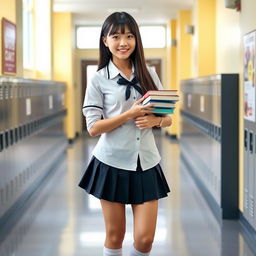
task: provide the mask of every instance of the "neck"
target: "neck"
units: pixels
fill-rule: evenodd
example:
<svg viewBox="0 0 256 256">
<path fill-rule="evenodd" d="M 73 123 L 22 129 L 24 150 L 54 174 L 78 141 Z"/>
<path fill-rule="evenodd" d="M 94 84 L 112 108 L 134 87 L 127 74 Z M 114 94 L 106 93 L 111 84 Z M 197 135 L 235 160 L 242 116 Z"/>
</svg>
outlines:
<svg viewBox="0 0 256 256">
<path fill-rule="evenodd" d="M 132 64 L 130 60 L 130 59 L 121 60 L 119 59 L 113 58 L 113 60 L 112 60 L 116 67 L 120 70 L 131 70 L 132 68 Z"/>
</svg>

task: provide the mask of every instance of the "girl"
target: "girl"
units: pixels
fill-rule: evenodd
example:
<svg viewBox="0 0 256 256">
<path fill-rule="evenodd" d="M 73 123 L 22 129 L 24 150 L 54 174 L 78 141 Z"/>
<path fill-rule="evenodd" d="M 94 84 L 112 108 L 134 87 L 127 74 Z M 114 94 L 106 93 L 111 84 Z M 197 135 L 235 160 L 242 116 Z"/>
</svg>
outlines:
<svg viewBox="0 0 256 256">
<path fill-rule="evenodd" d="M 160 156 L 155 144 L 152 127 L 166 127 L 171 125 L 171 116 L 158 117 L 151 113 L 152 105 L 144 106 L 140 104 L 143 100 L 142 96 L 149 90 L 162 89 L 162 85 L 154 70 L 146 67 L 141 39 L 137 23 L 130 15 L 124 12 L 116 12 L 109 16 L 103 24 L 100 37 L 100 56 L 98 70 L 87 86 L 83 110 L 87 123 L 87 129 L 91 136 L 102 135 L 92 153 L 93 157 L 79 185 L 89 193 L 100 199 L 106 228 L 106 237 L 103 252 L 103 256 L 122 256 L 122 245 L 125 233 L 125 204 L 131 204 L 134 218 L 134 243 L 129 256 L 138 256 L 149 255 L 153 241 L 156 227 L 158 204 L 158 199 L 165 197 L 170 191 L 160 165 Z"/>
</svg>

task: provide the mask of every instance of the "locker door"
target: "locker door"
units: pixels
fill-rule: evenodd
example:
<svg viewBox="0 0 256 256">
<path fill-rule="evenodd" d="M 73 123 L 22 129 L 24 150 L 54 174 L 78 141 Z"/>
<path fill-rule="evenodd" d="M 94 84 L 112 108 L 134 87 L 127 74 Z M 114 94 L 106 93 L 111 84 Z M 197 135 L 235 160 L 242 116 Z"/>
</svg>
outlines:
<svg viewBox="0 0 256 256">
<path fill-rule="evenodd" d="M 256 176 L 256 133 L 254 136 L 254 169 L 252 170 L 253 174 L 253 187 L 254 203 L 254 209 L 253 207 L 254 214 L 254 218 L 253 225 L 256 231 L 256 205 L 255 201 L 256 195 L 256 180 L 255 182 Z"/>
<path fill-rule="evenodd" d="M 249 156 L 248 152 L 249 146 L 249 134 L 248 129 L 245 129 L 244 132 L 244 211 L 243 213 L 246 219 L 248 220 L 249 218 L 249 200 L 248 183 L 248 179 L 249 175 L 248 174 Z"/>
<path fill-rule="evenodd" d="M 248 182 L 249 188 L 248 190 L 249 194 L 249 218 L 248 220 L 251 225 L 253 225 L 254 217 L 254 150 L 254 135 L 253 131 L 250 130 L 249 135 L 249 154 L 248 161 L 249 159 L 248 174 L 248 178 L 249 184 Z"/>
</svg>

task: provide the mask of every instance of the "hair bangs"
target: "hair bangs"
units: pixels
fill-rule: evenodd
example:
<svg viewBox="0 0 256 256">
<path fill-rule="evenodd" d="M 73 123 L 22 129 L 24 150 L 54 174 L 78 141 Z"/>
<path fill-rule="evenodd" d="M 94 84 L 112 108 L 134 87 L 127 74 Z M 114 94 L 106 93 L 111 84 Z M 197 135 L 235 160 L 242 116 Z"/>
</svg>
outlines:
<svg viewBox="0 0 256 256">
<path fill-rule="evenodd" d="M 124 35 L 125 31 L 126 24 L 113 24 L 110 29 L 108 35 L 111 35 L 116 34 L 121 32 L 122 35 L 123 33 Z"/>
<path fill-rule="evenodd" d="M 136 30 L 134 26 L 132 26 L 133 22 L 134 21 L 130 20 L 128 16 L 123 13 L 116 13 L 116 14 L 113 20 L 112 18 L 111 24 L 112 23 L 109 29 L 108 35 L 112 35 L 118 33 L 124 34 L 125 32 L 125 28 L 127 27 L 132 34 L 135 35 L 136 35 Z"/>
</svg>

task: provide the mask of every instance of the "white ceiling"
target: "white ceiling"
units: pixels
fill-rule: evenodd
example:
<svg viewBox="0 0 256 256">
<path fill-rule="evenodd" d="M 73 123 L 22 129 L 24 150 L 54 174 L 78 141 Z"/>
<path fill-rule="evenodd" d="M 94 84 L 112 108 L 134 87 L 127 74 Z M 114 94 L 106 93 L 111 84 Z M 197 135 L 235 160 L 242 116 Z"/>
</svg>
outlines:
<svg viewBox="0 0 256 256">
<path fill-rule="evenodd" d="M 76 25 L 83 24 L 88 24 L 101 25 L 105 19 L 110 14 L 115 11 L 125 11 L 129 13 L 136 19 L 138 23 L 143 24 L 166 24 L 168 20 L 176 17 L 178 10 L 191 8 L 194 0 L 118 0 L 60 0 L 54 0 L 54 12 L 70 12 L 74 13 L 74 21 Z"/>
</svg>

